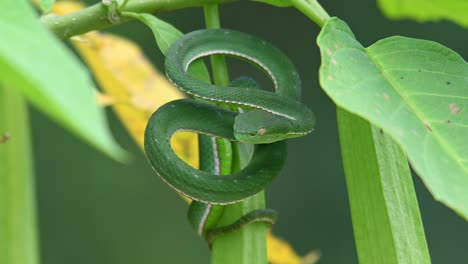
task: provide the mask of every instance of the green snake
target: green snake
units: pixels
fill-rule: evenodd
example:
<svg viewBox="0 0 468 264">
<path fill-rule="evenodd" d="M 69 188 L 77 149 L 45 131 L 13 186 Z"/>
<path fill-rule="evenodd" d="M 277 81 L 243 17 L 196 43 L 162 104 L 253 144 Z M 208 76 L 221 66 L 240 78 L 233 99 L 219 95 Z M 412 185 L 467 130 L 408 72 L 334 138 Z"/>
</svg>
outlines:
<svg viewBox="0 0 468 264">
<path fill-rule="evenodd" d="M 241 32 L 222 29 L 212 29 L 195 31 L 185 35 L 171 45 L 166 55 L 165 66 L 167 76 L 177 87 L 196 99 L 183 99 L 170 102 L 158 109 L 151 117 L 145 132 L 145 150 L 150 163 L 155 171 L 164 181 L 178 192 L 194 200 L 189 211 L 189 219 L 201 235 L 211 240 L 219 234 L 233 230 L 255 221 L 274 222 L 275 214 L 269 209 L 252 211 L 228 227 L 216 227 L 216 222 L 220 215 L 220 206 L 241 201 L 263 190 L 282 168 L 285 158 L 285 139 L 302 136 L 311 132 L 315 125 L 315 116 L 308 108 L 299 102 L 301 91 L 301 83 L 298 73 L 288 57 L 275 47 L 263 40 Z M 243 85 L 236 87 L 226 87 L 208 84 L 192 77 L 188 72 L 189 65 L 197 59 L 214 54 L 223 54 L 242 58 L 259 67 L 271 78 L 275 88 L 275 93 Z M 201 157 L 201 163 L 210 163 L 199 171 L 184 162 L 173 152 L 170 143 L 171 136 L 180 131 L 191 131 L 213 137 L 253 144 L 254 148 L 249 165 L 237 172 L 222 177 L 222 158 L 218 156 L 217 141 L 207 136 L 201 142 L 200 147 L 203 153 L 213 153 Z M 221 108 L 211 103 L 240 107 L 243 111 L 239 113 Z"/>
</svg>

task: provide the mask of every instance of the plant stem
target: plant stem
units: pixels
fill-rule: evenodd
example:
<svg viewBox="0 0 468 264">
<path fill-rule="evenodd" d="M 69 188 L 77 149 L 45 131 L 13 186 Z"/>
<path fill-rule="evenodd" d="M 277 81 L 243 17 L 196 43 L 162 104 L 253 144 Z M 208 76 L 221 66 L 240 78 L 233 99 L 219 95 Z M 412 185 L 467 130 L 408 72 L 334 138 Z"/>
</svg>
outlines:
<svg viewBox="0 0 468 264">
<path fill-rule="evenodd" d="M 90 31 L 103 29 L 115 25 L 116 21 L 110 21 L 108 17 L 108 7 L 99 3 L 76 12 L 71 13 L 63 16 L 58 16 L 53 14 L 45 16 L 41 18 L 43 24 L 53 32 L 59 39 L 67 39 L 73 36 L 83 34 Z M 217 6 L 217 4 L 232 2 L 238 0 L 140 0 L 138 1 L 129 1 L 121 8 L 120 12 L 151 13 L 157 13 L 166 12 L 178 9 L 200 6 L 205 6 L 206 9 L 210 6 Z M 294 6 L 313 21 L 321 27 L 330 17 L 320 4 L 315 0 L 291 0 L 292 5 Z M 118 24 L 127 22 L 133 18 L 127 17 L 121 16 Z"/>
<path fill-rule="evenodd" d="M 42 23 L 54 33 L 59 39 L 67 39 L 73 36 L 79 35 L 93 30 L 97 30 L 107 28 L 113 25 L 115 25 L 108 20 L 108 8 L 104 5 L 99 3 L 78 11 L 63 16 L 49 15 L 42 17 Z M 184 8 L 200 6 L 207 4 L 225 3 L 234 1 L 236 0 L 140 0 L 138 1 L 130 1 L 119 11 L 122 12 L 149 13 L 157 13 L 170 11 Z M 129 17 L 121 17 L 119 23 L 123 23 L 132 19 Z"/>
<path fill-rule="evenodd" d="M 318 25 L 319 25 L 321 28 L 330 17 L 323 7 L 315 0 L 291 0 L 292 5 L 313 21 Z"/>
<path fill-rule="evenodd" d="M 224 55 L 211 55 L 210 58 L 213 74 L 214 79 L 214 83 L 218 85 L 227 86 L 229 85 L 229 77 L 226 63 Z M 206 4 L 204 7 L 205 22 L 208 29 L 216 29 L 221 27 L 220 22 L 218 8 L 218 4 Z"/>
<path fill-rule="evenodd" d="M 211 264 L 238 264 L 261 263 L 267 263 L 266 244 L 267 225 L 263 223 L 254 223 L 244 227 L 240 230 L 222 236 L 218 238 L 213 242 Z M 220 220 L 219 226 L 223 226 L 231 224 L 246 214 L 254 210 L 265 208 L 264 192 L 263 191 L 241 202 L 231 205 L 225 207 L 223 216 Z M 215 84 L 225 86 L 229 85 L 229 77 L 226 62 L 224 56 L 220 55 L 216 55 L 210 57 L 214 80 Z M 238 171 L 248 163 L 251 149 L 246 145 L 237 143 L 233 143 L 233 154 L 234 158 L 233 163 L 233 172 Z M 205 21 L 207 28 L 221 28 L 217 4 L 208 4 L 204 6 Z"/>
<path fill-rule="evenodd" d="M 211 264 L 250 264 L 252 263 L 267 264 L 266 240 L 267 226 L 265 223 L 256 222 L 248 225 L 237 231 L 223 235 L 215 240 L 212 246 Z M 239 203 L 226 206 L 224 213 L 220 222 L 220 226 L 229 225 L 244 215 L 254 210 L 265 208 L 264 192 L 263 191 Z"/>
<path fill-rule="evenodd" d="M 431 263 L 415 193 L 407 160 L 399 146 L 388 136 L 368 122 L 355 115 L 338 108 L 337 112 L 341 147 L 350 204 L 354 232 L 359 262 L 363 264 L 371 263 L 392 264 L 414 263 L 421 264 L 427 264 Z"/>
<path fill-rule="evenodd" d="M 212 264 L 247 264 L 256 263 L 263 264 L 267 263 L 267 252 L 266 243 L 267 225 L 264 223 L 259 222 L 250 224 L 235 232 L 226 234 L 216 240 L 212 246 Z M 219 224 L 221 226 L 229 225 L 244 215 L 254 210 L 265 208 L 265 200 L 263 191 L 239 203 L 226 206 L 222 217 Z M 233 145 L 233 171 L 237 171 L 244 167 L 249 162 L 252 151 L 252 146 L 247 144 L 237 143 Z"/>
<path fill-rule="evenodd" d="M 0 145 L 0 263 L 5 264 L 35 264 L 39 263 L 39 259 L 37 242 L 35 196 L 31 154 L 29 122 L 26 104 L 21 96 L 17 94 L 15 90 L 6 88 L 0 86 L 0 137 L 2 137 Z"/>
</svg>

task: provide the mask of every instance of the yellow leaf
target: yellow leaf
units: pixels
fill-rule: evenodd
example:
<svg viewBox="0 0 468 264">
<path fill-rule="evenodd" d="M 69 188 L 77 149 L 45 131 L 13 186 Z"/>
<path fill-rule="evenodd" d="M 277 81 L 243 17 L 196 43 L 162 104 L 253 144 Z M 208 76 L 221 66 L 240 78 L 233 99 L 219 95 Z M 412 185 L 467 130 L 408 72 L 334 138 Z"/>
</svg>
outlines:
<svg viewBox="0 0 468 264">
<path fill-rule="evenodd" d="M 100 86 L 104 90 L 105 94 L 98 93 L 98 99 L 101 105 L 111 105 L 138 145 L 143 149 L 143 142 L 145 126 L 154 111 L 167 102 L 185 97 L 183 93 L 175 87 L 161 74 L 154 68 L 141 51 L 139 47 L 132 42 L 121 37 L 97 32 L 91 32 L 72 39 L 72 43 L 89 67 Z M 268 232 L 268 259 L 273 264 L 311 264 L 316 262 L 299 257 L 286 242 Z M 175 134 L 171 142 L 174 151 L 186 162 L 194 167 L 198 167 L 198 139 L 195 133 L 184 132 Z M 82 9 L 84 5 L 78 2 L 62 1 L 55 4 L 52 11 L 58 15 L 62 15 Z"/>
<path fill-rule="evenodd" d="M 80 2 L 68 1 L 61 1 L 55 3 L 50 13 L 54 13 L 61 16 L 70 13 L 83 9 L 85 6 L 84 4 Z M 33 2 L 37 5 L 38 0 L 34 0 Z"/>
<path fill-rule="evenodd" d="M 313 264 L 317 262 L 320 257 L 320 253 L 317 251 L 312 251 L 304 257 L 300 257 L 288 243 L 272 234 L 271 231 L 267 235 L 267 249 L 268 259 L 270 263 L 275 264 Z"/>
<path fill-rule="evenodd" d="M 80 41 L 73 42 L 79 53 L 88 64 L 100 86 L 111 99 L 112 105 L 117 114 L 139 145 L 143 147 L 144 132 L 147 122 L 154 111 L 167 102 L 184 97 L 183 93 L 173 86 L 165 77 L 155 70 L 142 53 L 138 46 L 127 40 L 117 36 L 96 32 L 91 32 L 82 36 Z M 172 144 L 175 151 L 182 159 L 192 166 L 198 166 L 197 136 L 193 133 L 184 132 L 176 134 L 172 140 Z"/>
<path fill-rule="evenodd" d="M 151 64 L 142 53 L 139 47 L 132 42 L 117 36 L 96 32 L 90 32 L 72 40 L 74 45 L 80 54 L 87 63 L 106 95 L 98 97 L 104 105 L 111 104 L 117 114 L 140 147 L 143 147 L 144 131 L 151 114 L 162 105 L 170 101 L 184 97 L 183 93 L 174 87 L 166 78 L 153 68 Z M 197 147 L 198 141 L 196 134 L 187 132 L 176 133 L 171 142 L 174 150 L 183 160 L 192 166 L 198 166 L 198 151 Z M 81 9 L 84 5 L 77 2 L 65 2 L 57 2 L 52 11 L 57 14 L 61 15 Z"/>
</svg>

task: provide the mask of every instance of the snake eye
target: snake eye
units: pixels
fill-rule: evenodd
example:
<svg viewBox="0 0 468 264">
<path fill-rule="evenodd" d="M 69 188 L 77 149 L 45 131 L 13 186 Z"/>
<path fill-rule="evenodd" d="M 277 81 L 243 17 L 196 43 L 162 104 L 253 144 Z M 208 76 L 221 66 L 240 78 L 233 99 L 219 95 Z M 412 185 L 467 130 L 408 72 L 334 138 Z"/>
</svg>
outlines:
<svg viewBox="0 0 468 264">
<path fill-rule="evenodd" d="M 255 136 L 256 134 L 257 133 L 253 132 L 249 134 L 251 136 Z"/>
</svg>

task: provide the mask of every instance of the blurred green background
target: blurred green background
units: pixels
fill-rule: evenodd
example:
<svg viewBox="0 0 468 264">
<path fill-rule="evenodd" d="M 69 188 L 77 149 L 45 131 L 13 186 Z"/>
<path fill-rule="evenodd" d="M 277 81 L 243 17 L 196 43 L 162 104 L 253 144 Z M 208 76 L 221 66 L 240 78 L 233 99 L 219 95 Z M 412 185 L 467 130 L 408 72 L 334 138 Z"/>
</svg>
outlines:
<svg viewBox="0 0 468 264">
<path fill-rule="evenodd" d="M 81 142 L 32 108 L 33 134 L 40 229 L 41 255 L 43 264 L 100 264 L 209 263 L 209 251 L 204 241 L 196 236 L 186 220 L 187 204 L 152 172 L 145 158 L 113 114 L 109 112 L 110 124 L 118 141 L 134 156 L 128 165 L 115 162 Z M 259 3 L 241 1 L 220 6 L 223 27 L 247 32 L 266 39 L 284 51 L 295 63 L 303 79 L 304 102 L 315 111 L 318 118 L 318 129 L 307 137 L 288 141 L 289 155 L 285 169 L 267 190 L 267 206 L 278 210 L 281 216 L 274 228 L 275 233 L 290 242 L 299 253 L 304 254 L 313 249 L 319 249 L 322 254 L 321 263 L 357 263 L 345 183 L 340 156 L 334 106 L 318 85 L 319 51 L 314 41 L 320 29 L 296 10 L 276 8 Z M 397 35 L 434 40 L 453 49 L 464 57 L 468 55 L 468 34 L 460 26 L 447 22 L 422 24 L 411 21 L 391 21 L 383 17 L 374 0 L 356 1 L 321 1 L 328 12 L 348 22 L 360 42 L 367 46 L 382 38 Z M 415 184 L 433 263 L 466 263 L 468 256 L 468 224 L 447 208 L 434 201 L 418 178 L 414 177 Z M 132 22 L 109 30 L 138 42 L 148 57 L 162 70 L 163 59 L 149 30 L 139 23 Z M 159 17 L 173 24 L 181 30 L 187 32 L 204 27 L 202 8 L 193 8 L 159 15 Z M 232 61 L 232 77 L 248 74 L 262 75 L 251 66 Z M 258 77 L 264 85 L 269 85 L 265 77 Z"/>
</svg>

